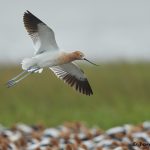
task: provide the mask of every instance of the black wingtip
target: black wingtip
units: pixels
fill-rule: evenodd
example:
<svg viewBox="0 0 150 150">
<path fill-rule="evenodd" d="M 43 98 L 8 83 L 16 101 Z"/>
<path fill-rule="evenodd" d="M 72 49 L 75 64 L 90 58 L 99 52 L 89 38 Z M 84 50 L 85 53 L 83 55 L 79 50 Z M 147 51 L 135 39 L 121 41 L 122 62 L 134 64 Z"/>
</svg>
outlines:
<svg viewBox="0 0 150 150">
<path fill-rule="evenodd" d="M 26 20 L 31 22 L 32 24 L 32 21 L 36 23 L 43 23 L 44 24 L 41 20 L 28 10 L 27 9 L 24 13 L 23 18 L 24 22 L 26 22 Z"/>
<path fill-rule="evenodd" d="M 30 14 L 32 14 L 30 11 L 26 10 L 23 15 L 24 16 Z"/>
<path fill-rule="evenodd" d="M 46 24 L 44 23 L 38 18 L 29 11 L 27 9 L 23 16 L 23 19 L 24 25 L 26 29 L 29 34 L 30 35 L 31 35 L 36 32 L 37 32 L 38 28 L 38 24 L 41 23 Z"/>
<path fill-rule="evenodd" d="M 37 18 L 35 15 L 28 10 L 27 9 L 24 13 L 23 18 L 26 16 L 33 16 Z"/>
<path fill-rule="evenodd" d="M 30 11 L 28 10 L 25 11 L 28 13 L 30 13 Z"/>
<path fill-rule="evenodd" d="M 28 10 L 27 10 L 23 13 L 26 14 L 33 14 Z"/>
<path fill-rule="evenodd" d="M 84 81 L 76 79 L 76 77 L 72 76 L 69 74 L 64 77 L 63 78 L 64 81 L 70 85 L 70 86 L 75 88 L 75 90 L 79 92 L 88 96 L 94 95 L 93 94 L 93 92 L 91 87 L 87 79 L 83 80 Z"/>
</svg>

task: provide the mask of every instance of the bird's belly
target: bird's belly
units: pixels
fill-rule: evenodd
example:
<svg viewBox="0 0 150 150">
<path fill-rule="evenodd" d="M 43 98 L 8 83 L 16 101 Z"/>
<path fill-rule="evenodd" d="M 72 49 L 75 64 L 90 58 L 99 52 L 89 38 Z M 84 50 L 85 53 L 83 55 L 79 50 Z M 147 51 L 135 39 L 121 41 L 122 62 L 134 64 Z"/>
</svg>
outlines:
<svg viewBox="0 0 150 150">
<path fill-rule="evenodd" d="M 57 65 L 55 62 L 57 60 L 52 60 L 54 59 L 50 60 L 41 60 L 37 65 L 41 68 L 47 67 L 51 67 Z"/>
<path fill-rule="evenodd" d="M 54 53 L 45 53 L 37 55 L 35 57 L 37 61 L 37 66 L 39 66 L 41 68 L 47 67 L 51 67 L 57 65 L 57 61 L 59 56 L 58 53 L 52 52 Z"/>
</svg>

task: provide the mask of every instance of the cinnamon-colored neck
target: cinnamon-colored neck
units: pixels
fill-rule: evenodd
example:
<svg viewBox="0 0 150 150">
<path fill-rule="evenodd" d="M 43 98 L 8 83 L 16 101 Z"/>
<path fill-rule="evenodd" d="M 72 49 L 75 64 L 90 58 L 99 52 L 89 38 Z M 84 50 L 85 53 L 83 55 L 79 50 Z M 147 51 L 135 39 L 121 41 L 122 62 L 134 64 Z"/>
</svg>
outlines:
<svg viewBox="0 0 150 150">
<path fill-rule="evenodd" d="M 75 58 L 74 53 L 65 53 L 61 54 L 61 56 L 59 58 L 59 63 L 62 64 L 68 63 L 73 61 L 76 60 L 76 56 Z"/>
</svg>

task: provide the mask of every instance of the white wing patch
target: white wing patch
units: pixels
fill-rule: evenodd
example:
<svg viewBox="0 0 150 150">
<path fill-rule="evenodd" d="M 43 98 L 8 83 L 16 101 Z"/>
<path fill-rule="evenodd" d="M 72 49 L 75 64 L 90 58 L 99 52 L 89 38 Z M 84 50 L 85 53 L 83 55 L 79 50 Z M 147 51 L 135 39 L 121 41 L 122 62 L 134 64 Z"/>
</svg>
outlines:
<svg viewBox="0 0 150 150">
<path fill-rule="evenodd" d="M 75 89 L 81 93 L 85 94 L 90 96 L 91 94 L 92 96 L 93 92 L 89 83 L 87 79 L 84 74 L 84 73 L 79 67 L 72 63 L 66 63 L 68 64 L 59 65 L 61 66 L 50 67 L 50 68 L 54 73 L 55 75 L 66 83 L 70 85 L 70 86 L 75 88 Z"/>
<path fill-rule="evenodd" d="M 43 22 L 31 13 L 28 11 L 26 12 L 25 13 L 23 19 L 25 27 L 27 31 L 31 37 L 33 41 L 34 47 L 36 51 L 35 50 L 35 54 L 39 54 L 44 52 L 46 51 L 53 50 L 57 50 L 59 49 L 56 42 L 54 33 L 52 29 L 50 28 Z"/>
</svg>

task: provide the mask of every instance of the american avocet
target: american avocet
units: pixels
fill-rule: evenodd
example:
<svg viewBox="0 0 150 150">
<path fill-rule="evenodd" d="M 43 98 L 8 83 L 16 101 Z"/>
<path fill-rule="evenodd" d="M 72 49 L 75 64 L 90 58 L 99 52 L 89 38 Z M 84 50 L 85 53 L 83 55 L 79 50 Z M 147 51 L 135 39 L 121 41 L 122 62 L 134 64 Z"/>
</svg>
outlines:
<svg viewBox="0 0 150 150">
<path fill-rule="evenodd" d="M 54 33 L 52 29 L 50 28 L 43 22 L 31 13 L 28 11 L 26 11 L 23 17 L 24 25 L 33 42 L 35 50 L 35 54 L 33 57 L 24 59 L 21 64 L 22 64 L 22 69 L 25 70 L 18 75 L 7 82 L 7 86 L 10 87 L 14 86 L 14 85 L 22 80 L 32 73 L 36 73 L 37 72 L 41 73 L 43 69 L 43 68 L 48 67 L 53 71 L 56 76 L 73 87 L 78 91 L 89 96 L 93 94 L 93 92 L 89 83 L 83 71 L 76 65 L 71 61 L 78 60 L 85 60 L 95 65 L 97 64 L 95 64 L 85 58 L 83 53 L 79 51 L 76 51 L 69 53 L 62 51 L 60 51 L 59 47 L 58 47 L 56 42 Z"/>
</svg>

